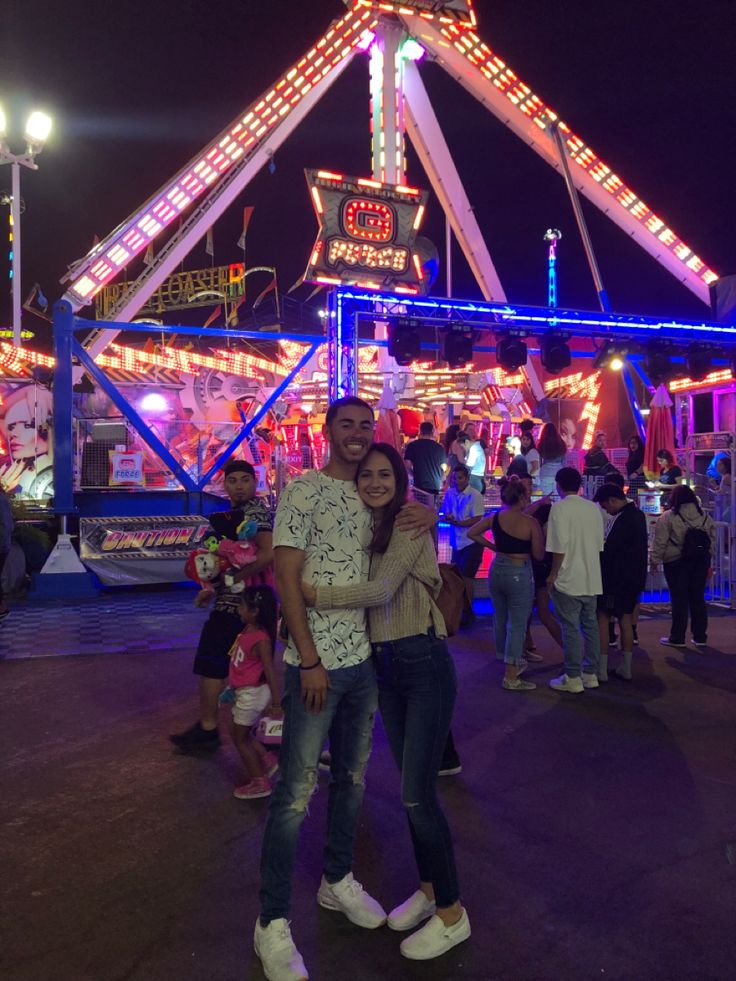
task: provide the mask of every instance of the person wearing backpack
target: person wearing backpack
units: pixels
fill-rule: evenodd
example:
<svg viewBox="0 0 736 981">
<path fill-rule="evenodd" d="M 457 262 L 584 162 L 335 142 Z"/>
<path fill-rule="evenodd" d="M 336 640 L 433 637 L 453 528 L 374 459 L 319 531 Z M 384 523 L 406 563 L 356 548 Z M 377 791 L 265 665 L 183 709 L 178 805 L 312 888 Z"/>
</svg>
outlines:
<svg viewBox="0 0 736 981">
<path fill-rule="evenodd" d="M 669 636 L 660 639 L 661 645 L 679 648 L 686 647 L 686 633 L 689 613 L 693 642 L 696 647 L 705 647 L 707 643 L 707 608 L 705 600 L 705 588 L 715 550 L 715 525 L 711 517 L 703 512 L 696 495 L 688 485 L 679 485 L 672 491 L 669 509 L 658 518 L 650 558 L 651 569 L 661 565 L 669 588 L 672 612 L 672 623 Z"/>
</svg>

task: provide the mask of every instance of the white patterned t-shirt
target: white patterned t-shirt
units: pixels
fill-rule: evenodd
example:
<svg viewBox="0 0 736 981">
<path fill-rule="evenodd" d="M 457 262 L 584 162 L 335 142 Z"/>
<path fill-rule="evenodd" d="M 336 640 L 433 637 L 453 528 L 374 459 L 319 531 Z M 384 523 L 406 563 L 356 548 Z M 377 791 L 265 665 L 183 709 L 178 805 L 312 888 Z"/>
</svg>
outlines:
<svg viewBox="0 0 736 981">
<path fill-rule="evenodd" d="M 273 541 L 274 548 L 285 546 L 301 550 L 307 554 L 302 578 L 316 586 L 359 584 L 367 581 L 369 568 L 369 548 L 372 532 L 371 514 L 360 499 L 353 481 L 335 479 L 319 471 L 312 471 L 293 480 L 281 493 L 275 519 Z M 361 608 L 337 610 L 307 610 L 307 618 L 317 651 L 324 666 L 327 670 L 357 665 L 367 659 L 371 654 L 365 610 Z M 284 659 L 287 664 L 298 665 L 301 659 L 290 637 Z"/>
</svg>

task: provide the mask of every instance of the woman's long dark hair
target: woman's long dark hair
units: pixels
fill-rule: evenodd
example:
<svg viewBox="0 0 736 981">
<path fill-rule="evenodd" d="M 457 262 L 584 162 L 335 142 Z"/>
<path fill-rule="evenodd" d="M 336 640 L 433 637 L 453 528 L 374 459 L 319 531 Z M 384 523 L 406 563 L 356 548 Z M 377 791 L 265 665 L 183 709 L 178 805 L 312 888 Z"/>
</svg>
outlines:
<svg viewBox="0 0 736 981">
<path fill-rule="evenodd" d="M 697 496 L 688 485 L 684 484 L 676 486 L 669 496 L 669 501 L 670 509 L 674 515 L 679 515 L 680 509 L 686 504 L 690 503 L 695 505 L 700 515 L 704 513 L 701 508 Z"/>
<path fill-rule="evenodd" d="M 541 431 L 537 445 L 537 449 L 543 461 L 563 457 L 568 450 L 554 423 L 545 423 Z"/>
<path fill-rule="evenodd" d="M 273 651 L 275 651 L 277 632 L 277 619 L 278 613 L 276 595 L 273 589 L 269 585 L 247 586 L 239 598 L 244 603 L 250 608 L 255 610 L 257 614 L 256 625 L 267 633 L 271 641 Z"/>
<path fill-rule="evenodd" d="M 445 451 L 449 454 L 452 444 L 455 440 L 460 430 L 459 424 L 451 424 L 447 429 L 444 438 L 444 445 Z"/>
<path fill-rule="evenodd" d="M 374 443 L 358 467 L 356 475 L 356 483 L 367 460 L 374 454 L 379 453 L 385 456 L 388 460 L 394 475 L 396 486 L 396 492 L 393 499 L 387 506 L 374 528 L 373 536 L 370 547 L 371 553 L 381 554 L 385 552 L 391 539 L 395 519 L 402 506 L 406 503 L 408 495 L 408 478 L 403 459 L 394 447 L 386 443 Z"/>
</svg>

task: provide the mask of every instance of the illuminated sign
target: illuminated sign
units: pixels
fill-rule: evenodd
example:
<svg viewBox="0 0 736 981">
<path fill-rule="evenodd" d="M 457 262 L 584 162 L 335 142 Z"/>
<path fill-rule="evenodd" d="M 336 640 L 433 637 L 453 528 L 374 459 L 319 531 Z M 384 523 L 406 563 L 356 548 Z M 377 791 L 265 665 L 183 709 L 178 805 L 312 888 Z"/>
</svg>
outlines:
<svg viewBox="0 0 736 981">
<path fill-rule="evenodd" d="M 429 283 L 423 269 L 423 260 L 415 246 L 417 233 L 422 221 L 426 205 L 427 192 L 403 185 L 392 185 L 369 179 L 349 177 L 323 170 L 306 170 L 307 182 L 320 225 L 319 235 L 313 248 L 304 280 L 327 284 L 357 285 L 370 289 L 412 293 L 427 293 Z"/>
<path fill-rule="evenodd" d="M 145 486 L 145 482 L 143 470 L 143 452 L 131 452 L 109 451 L 109 486 Z"/>
<path fill-rule="evenodd" d="M 81 556 L 84 561 L 112 553 L 130 558 L 150 558 L 161 557 L 186 559 L 190 551 L 199 545 L 208 531 L 209 525 L 207 518 L 199 516 L 173 518 L 168 517 L 154 518 L 108 518 L 80 519 Z"/>
<path fill-rule="evenodd" d="M 243 263 L 234 263 L 227 265 L 177 273 L 167 278 L 151 296 L 146 304 L 135 316 L 142 317 L 159 314 L 167 310 L 179 310 L 212 305 L 226 299 L 235 299 L 245 295 L 245 267 Z M 105 287 L 96 297 L 96 317 L 104 320 L 136 284 L 123 282 Z"/>
</svg>

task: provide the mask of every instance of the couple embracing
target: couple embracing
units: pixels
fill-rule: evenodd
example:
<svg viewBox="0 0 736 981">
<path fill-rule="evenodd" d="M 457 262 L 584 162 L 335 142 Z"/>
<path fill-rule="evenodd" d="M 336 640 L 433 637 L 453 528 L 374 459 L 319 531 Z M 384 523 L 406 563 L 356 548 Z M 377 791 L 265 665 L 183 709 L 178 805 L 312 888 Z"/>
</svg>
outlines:
<svg viewBox="0 0 736 981">
<path fill-rule="evenodd" d="M 419 960 L 437 957 L 470 936 L 470 923 L 460 901 L 452 838 L 436 795 L 436 779 L 449 729 L 456 693 L 455 669 L 447 647 L 445 625 L 435 600 L 441 585 L 431 534 L 435 514 L 417 504 L 407 504 L 408 481 L 403 461 L 393 446 L 373 443 L 374 419 L 372 407 L 357 397 L 347 397 L 330 404 L 324 428 L 331 452 L 325 469 L 298 477 L 283 491 L 276 516 L 274 535 L 276 581 L 289 633 L 284 690 L 284 733 L 280 759 L 281 777 L 271 799 L 261 858 L 261 913 L 255 928 L 254 944 L 268 981 L 302 981 L 309 976 L 289 929 L 291 883 L 300 827 L 316 785 L 319 756 L 329 737 L 331 764 L 324 870 L 316 901 L 364 928 L 418 929 L 400 943 L 403 956 Z M 419 889 L 388 914 L 352 875 L 353 846 L 362 799 L 377 706 L 381 712 L 390 747 L 401 774 L 401 797 L 406 809 L 418 869 Z"/>
</svg>

